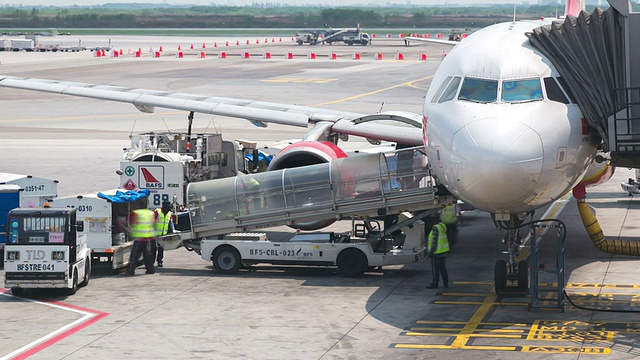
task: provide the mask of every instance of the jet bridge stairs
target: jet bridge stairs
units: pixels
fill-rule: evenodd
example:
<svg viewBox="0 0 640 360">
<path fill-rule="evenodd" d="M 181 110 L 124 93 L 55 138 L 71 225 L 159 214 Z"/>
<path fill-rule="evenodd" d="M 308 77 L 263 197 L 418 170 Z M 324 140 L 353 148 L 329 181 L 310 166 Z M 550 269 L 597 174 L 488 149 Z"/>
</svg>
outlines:
<svg viewBox="0 0 640 360">
<path fill-rule="evenodd" d="M 452 201 L 451 197 L 437 196 L 436 186 L 428 168 L 423 146 L 386 153 L 359 154 L 327 163 L 193 183 L 189 184 L 188 189 L 191 233 L 181 233 L 182 242 L 192 242 L 205 238 L 213 239 L 231 233 L 288 225 L 304 230 L 319 229 L 341 219 L 361 219 L 408 212 L 417 213 L 409 222 L 403 221 L 402 226 L 406 226 L 441 209 L 446 201 Z M 397 226 L 389 228 L 387 232 L 395 230 Z"/>
</svg>

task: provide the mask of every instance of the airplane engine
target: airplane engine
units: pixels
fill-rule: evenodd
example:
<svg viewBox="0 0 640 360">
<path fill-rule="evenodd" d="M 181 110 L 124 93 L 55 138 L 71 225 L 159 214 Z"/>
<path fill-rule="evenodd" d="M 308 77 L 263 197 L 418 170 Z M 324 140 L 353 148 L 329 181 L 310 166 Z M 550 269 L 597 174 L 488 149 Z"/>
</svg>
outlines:
<svg viewBox="0 0 640 360">
<path fill-rule="evenodd" d="M 269 171 L 274 170 L 278 170 L 286 168 L 292 168 L 323 163 L 327 163 L 333 159 L 348 157 L 343 150 L 333 143 L 328 141 L 301 141 L 288 146 L 276 154 L 267 169 Z"/>
<path fill-rule="evenodd" d="M 302 141 L 293 144 L 280 151 L 273 159 L 269 165 L 267 171 L 284 169 L 324 163 L 328 163 L 333 159 L 337 159 L 347 157 L 347 154 L 334 143 L 327 141 Z M 302 230 L 317 230 L 330 225 L 337 220 L 334 218 L 327 219 L 295 222 L 289 227 Z"/>
</svg>

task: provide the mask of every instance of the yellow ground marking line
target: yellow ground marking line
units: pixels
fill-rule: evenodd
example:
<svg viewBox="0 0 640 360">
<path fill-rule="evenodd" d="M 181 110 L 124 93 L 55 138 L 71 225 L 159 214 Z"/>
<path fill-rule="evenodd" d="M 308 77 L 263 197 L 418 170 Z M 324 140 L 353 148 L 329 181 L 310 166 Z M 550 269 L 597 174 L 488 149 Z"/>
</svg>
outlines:
<svg viewBox="0 0 640 360">
<path fill-rule="evenodd" d="M 454 281 L 453 284 L 460 285 L 493 285 L 493 282 L 484 282 L 466 281 Z"/>
<path fill-rule="evenodd" d="M 436 332 L 440 331 L 446 334 L 448 332 L 456 332 L 461 330 L 461 328 L 451 328 L 429 327 L 413 327 L 409 329 L 412 332 L 420 332 L 425 331 Z M 495 333 L 516 334 L 524 334 L 524 332 L 528 330 L 519 329 L 521 330 L 515 329 L 487 329 L 483 328 L 474 330 L 479 333 Z M 447 335 L 451 337 L 451 334 Z"/>
<path fill-rule="evenodd" d="M 478 305 L 482 306 L 487 303 L 484 301 L 458 301 L 450 300 L 452 301 L 442 300 L 437 300 L 432 303 L 442 305 Z M 494 302 L 488 305 L 491 306 L 528 306 L 528 303 L 508 302 Z M 553 301 L 546 301 L 550 303 Z"/>
<path fill-rule="evenodd" d="M 451 350 L 452 348 L 447 345 L 433 345 L 411 344 L 395 344 L 394 348 L 415 349 L 434 349 Z M 500 351 L 514 351 L 518 348 L 514 346 L 465 346 L 460 350 L 477 350 Z"/>
<path fill-rule="evenodd" d="M 508 326 L 525 327 L 529 327 L 531 324 L 524 323 L 520 323 L 498 322 L 480 322 L 479 325 L 482 326 Z M 433 324 L 456 325 L 464 325 L 468 322 L 464 321 L 448 321 L 426 320 L 419 320 L 415 322 L 418 324 Z"/>
<path fill-rule="evenodd" d="M 463 335 L 468 338 L 490 338 L 511 339 L 522 339 L 523 334 L 512 335 L 504 334 L 477 334 L 472 334 Z M 454 334 L 438 333 L 411 332 L 406 332 L 405 335 L 408 336 L 420 336 L 443 337 L 456 337 L 459 336 Z"/>
<path fill-rule="evenodd" d="M 487 295 L 484 293 L 458 293 L 448 292 L 444 292 L 439 295 L 444 296 L 450 296 L 455 297 L 453 296 L 466 297 L 483 297 Z"/>
<path fill-rule="evenodd" d="M 372 95 L 386 91 L 395 89 L 400 87 L 409 86 L 413 86 L 413 83 L 421 81 L 428 80 L 434 76 L 428 76 L 426 77 L 414 80 L 399 84 L 384 88 L 365 93 L 337 100 L 322 103 L 307 105 L 308 106 L 316 107 L 323 106 L 345 102 L 353 100 Z"/>
<path fill-rule="evenodd" d="M 489 312 L 494 305 L 497 299 L 497 295 L 490 289 L 488 295 L 480 305 L 478 309 L 471 317 L 469 321 L 465 324 L 459 335 L 457 335 L 451 345 L 451 349 L 459 349 L 465 346 L 469 340 L 474 331 L 478 329 L 483 320 Z"/>
</svg>

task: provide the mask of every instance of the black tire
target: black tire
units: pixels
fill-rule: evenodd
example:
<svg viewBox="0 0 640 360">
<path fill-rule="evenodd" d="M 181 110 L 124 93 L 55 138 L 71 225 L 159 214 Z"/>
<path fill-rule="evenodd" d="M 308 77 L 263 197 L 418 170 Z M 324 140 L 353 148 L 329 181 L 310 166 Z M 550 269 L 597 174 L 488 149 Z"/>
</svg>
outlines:
<svg viewBox="0 0 640 360">
<path fill-rule="evenodd" d="M 214 251 L 212 258 L 213 265 L 216 271 L 221 274 L 234 274 L 238 272 L 238 270 L 242 264 L 242 260 L 240 255 L 238 251 L 233 247 L 229 246 L 221 246 Z"/>
<path fill-rule="evenodd" d="M 68 295 L 72 295 L 76 294 L 78 286 L 78 276 L 77 271 L 74 271 L 73 279 L 72 283 L 72 287 L 66 289 L 66 294 Z"/>
<path fill-rule="evenodd" d="M 351 248 L 345 250 L 340 253 L 337 259 L 337 264 L 339 272 L 343 275 L 349 277 L 356 277 L 361 275 L 367 270 L 368 266 L 368 262 L 366 257 L 364 253 L 357 249 Z"/>
<path fill-rule="evenodd" d="M 518 262 L 518 271 L 517 275 L 518 283 L 518 288 L 519 290 L 524 292 L 528 292 L 529 288 L 528 287 L 529 274 L 528 273 L 528 265 L 527 261 L 523 260 L 522 260 Z"/>
<path fill-rule="evenodd" d="M 353 46 L 353 41 L 347 41 L 347 43 L 346 41 L 347 45 L 351 46 L 352 44 Z"/>
<path fill-rule="evenodd" d="M 297 44 L 299 45 L 303 45 L 303 41 L 301 40 L 297 40 Z"/>
<path fill-rule="evenodd" d="M 85 275 L 82 282 L 78 285 L 82 287 L 83 287 L 88 285 L 89 283 L 91 271 L 91 262 L 90 258 L 86 258 L 88 259 L 85 259 Z"/>
<path fill-rule="evenodd" d="M 11 287 L 12 294 L 15 296 L 23 296 L 24 292 L 24 288 L 18 287 L 13 287 L 12 289 Z"/>
<path fill-rule="evenodd" d="M 507 270 L 506 261 L 502 260 L 497 260 L 495 264 L 494 273 L 495 290 L 496 294 L 501 295 L 505 292 L 507 281 Z"/>
</svg>

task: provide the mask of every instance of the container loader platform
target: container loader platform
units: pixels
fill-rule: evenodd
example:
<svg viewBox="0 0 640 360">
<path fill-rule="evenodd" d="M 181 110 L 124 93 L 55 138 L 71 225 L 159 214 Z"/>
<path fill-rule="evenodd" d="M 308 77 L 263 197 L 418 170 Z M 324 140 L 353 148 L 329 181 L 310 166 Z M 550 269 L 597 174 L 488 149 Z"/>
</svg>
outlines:
<svg viewBox="0 0 640 360">
<path fill-rule="evenodd" d="M 200 254 L 204 260 L 212 260 L 218 272 L 233 273 L 240 267 L 262 262 L 277 264 L 336 265 L 345 275 L 358 275 L 370 267 L 417 262 L 423 258 L 426 250 L 424 224 L 421 220 L 438 212 L 452 198 L 437 196 L 435 183 L 428 170 L 424 148 L 420 147 L 385 153 L 360 154 L 321 164 L 188 184 L 188 191 L 191 231 L 164 236 L 158 240 L 166 250 L 183 246 Z M 300 230 L 317 230 L 344 219 L 352 219 L 352 231 L 344 233 L 321 232 L 301 233 Z M 299 232 L 282 236 L 261 230 L 287 224 Z M 383 217 L 388 225 L 382 228 L 375 220 Z M 260 228 L 258 233 L 248 232 Z"/>
</svg>

